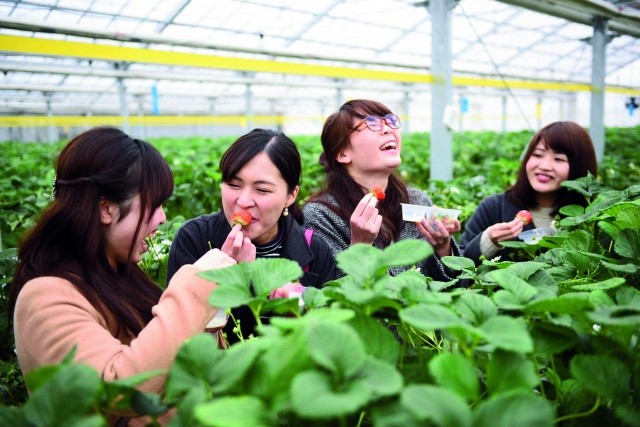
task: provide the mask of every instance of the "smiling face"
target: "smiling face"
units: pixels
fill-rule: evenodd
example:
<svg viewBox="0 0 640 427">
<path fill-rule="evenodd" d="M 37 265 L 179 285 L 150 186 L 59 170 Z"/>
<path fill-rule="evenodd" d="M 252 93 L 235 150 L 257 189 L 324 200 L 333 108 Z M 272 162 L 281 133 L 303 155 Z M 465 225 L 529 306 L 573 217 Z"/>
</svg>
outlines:
<svg viewBox="0 0 640 427">
<path fill-rule="evenodd" d="M 106 228 L 105 231 L 105 242 L 107 257 L 111 265 L 115 268 L 117 264 L 129 262 L 138 263 L 142 258 L 142 254 L 147 251 L 148 247 L 145 241 L 146 238 L 155 234 L 160 224 L 166 220 L 166 216 L 163 210 L 162 206 L 155 210 L 151 218 L 147 218 L 146 213 L 141 225 L 140 231 L 136 237 L 135 234 L 141 210 L 140 196 L 136 195 L 131 201 L 131 206 L 127 214 L 121 218 L 121 209 L 117 204 L 103 200 L 100 207 L 101 211 L 101 219 Z M 128 260 L 128 256 L 134 237 L 133 251 L 131 256 L 131 260 Z"/>
<path fill-rule="evenodd" d="M 265 152 L 261 152 L 248 162 L 240 169 L 236 176 L 222 184 L 221 189 L 223 210 L 229 224 L 233 224 L 231 217 L 237 211 L 246 210 L 251 213 L 253 220 L 249 226 L 243 227 L 243 233 L 256 244 L 266 244 L 275 238 L 278 232 L 278 221 L 285 207 L 290 206 L 295 200 L 298 193 L 298 186 L 290 193 L 287 184 L 280 172 Z"/>
<path fill-rule="evenodd" d="M 545 146 L 542 139 L 537 144 L 532 153 L 525 166 L 528 180 L 532 187 L 536 192 L 536 196 L 537 204 L 542 207 L 549 207 L 554 205 L 557 193 L 560 188 L 560 183 L 568 179 L 570 166 L 567 155 L 553 151 Z"/>
<path fill-rule="evenodd" d="M 380 131 L 371 131 L 359 117 L 353 117 L 352 124 L 353 128 L 357 127 L 355 131 L 351 133 L 348 145 L 338 153 L 336 160 L 344 165 L 350 175 L 358 182 L 367 187 L 371 186 L 373 182 L 379 181 L 379 178 L 384 178 L 385 182 L 388 177 L 401 163 L 401 137 L 400 130 L 391 128 L 383 119 L 383 125 Z"/>
</svg>

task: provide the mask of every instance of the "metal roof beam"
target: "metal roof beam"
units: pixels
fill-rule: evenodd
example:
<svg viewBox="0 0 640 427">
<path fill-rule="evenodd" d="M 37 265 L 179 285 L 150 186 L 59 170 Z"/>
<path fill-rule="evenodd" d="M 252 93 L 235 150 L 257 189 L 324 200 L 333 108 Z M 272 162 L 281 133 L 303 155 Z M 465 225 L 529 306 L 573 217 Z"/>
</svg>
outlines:
<svg viewBox="0 0 640 427">
<path fill-rule="evenodd" d="M 561 1 L 553 0 L 496 0 L 504 3 L 521 7 L 574 22 L 592 26 L 595 18 L 599 17 L 608 19 L 608 26 L 609 30 L 639 38 L 640 38 L 640 11 L 635 9 L 618 6 L 603 0 L 565 0 Z"/>
</svg>

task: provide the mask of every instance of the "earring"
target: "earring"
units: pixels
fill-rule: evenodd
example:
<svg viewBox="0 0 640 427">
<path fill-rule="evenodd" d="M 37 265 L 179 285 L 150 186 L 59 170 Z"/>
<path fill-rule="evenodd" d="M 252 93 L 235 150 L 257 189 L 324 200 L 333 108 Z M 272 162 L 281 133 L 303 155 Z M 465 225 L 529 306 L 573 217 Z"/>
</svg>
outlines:
<svg viewBox="0 0 640 427">
<path fill-rule="evenodd" d="M 286 217 L 287 215 L 288 217 L 289 211 L 288 213 L 288 208 L 286 205 L 283 211 L 282 215 Z"/>
</svg>

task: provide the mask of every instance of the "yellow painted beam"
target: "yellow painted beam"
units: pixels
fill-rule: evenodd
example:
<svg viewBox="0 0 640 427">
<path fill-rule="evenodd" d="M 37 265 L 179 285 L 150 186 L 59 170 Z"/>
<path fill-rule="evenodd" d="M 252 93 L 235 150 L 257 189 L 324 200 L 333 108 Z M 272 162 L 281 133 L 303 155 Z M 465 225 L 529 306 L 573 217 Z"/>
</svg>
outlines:
<svg viewBox="0 0 640 427">
<path fill-rule="evenodd" d="M 159 116 L 131 116 L 126 120 L 119 116 L 0 116 L 0 127 L 45 127 L 49 126 L 64 127 L 75 127 L 109 125 L 122 126 L 125 122 L 132 126 L 142 125 L 147 126 L 177 126 L 200 125 L 220 125 L 248 127 L 249 117 L 245 115 L 223 116 L 194 115 L 184 116 Z M 252 116 L 251 121 L 255 124 L 278 124 L 282 125 L 291 118 L 279 115 L 263 116 Z"/>
<path fill-rule="evenodd" d="M 198 67 L 258 72 L 264 72 L 366 80 L 381 80 L 408 83 L 433 83 L 434 79 L 432 75 L 426 73 L 404 72 L 376 69 L 307 64 L 298 62 L 245 58 L 141 48 L 72 41 L 5 35 L 0 35 L 0 51 L 10 53 L 81 58 L 193 67 Z M 452 83 L 457 86 L 489 87 L 505 89 L 517 89 L 580 92 L 591 90 L 591 84 L 553 82 L 549 81 L 506 80 L 498 78 L 490 78 L 453 76 Z M 607 86 L 606 91 L 638 96 L 640 89 L 617 86 Z"/>
<path fill-rule="evenodd" d="M 170 65 L 224 69 L 244 71 L 307 75 L 338 78 L 347 78 L 373 80 L 382 80 L 417 83 L 430 83 L 432 78 L 429 74 L 421 73 L 397 72 L 393 71 L 306 64 L 302 63 L 273 60 L 256 59 L 169 51 L 165 50 L 139 48 L 60 40 L 31 38 L 19 36 L 0 35 L 0 51 L 15 53 L 58 56 L 117 61 L 135 62 Z"/>
</svg>

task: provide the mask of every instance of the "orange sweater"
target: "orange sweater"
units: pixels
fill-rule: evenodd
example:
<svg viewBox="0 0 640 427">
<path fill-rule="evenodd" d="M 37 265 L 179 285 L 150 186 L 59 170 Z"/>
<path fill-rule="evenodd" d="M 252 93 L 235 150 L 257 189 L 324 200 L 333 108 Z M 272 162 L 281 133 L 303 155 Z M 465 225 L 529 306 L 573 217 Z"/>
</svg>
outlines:
<svg viewBox="0 0 640 427">
<path fill-rule="evenodd" d="M 200 269 L 192 265 L 184 265 L 174 276 L 157 304 L 152 310 L 153 318 L 137 337 L 122 333 L 116 334 L 118 328 L 114 318 L 102 316 L 76 288 L 72 283 L 57 277 L 40 277 L 27 282 L 18 296 L 14 316 L 14 327 L 16 350 L 19 364 L 24 375 L 42 365 L 59 363 L 76 344 L 77 346 L 75 361 L 87 364 L 95 368 L 104 380 L 114 380 L 153 370 L 167 370 L 171 365 L 181 343 L 190 337 L 204 331 L 207 324 L 218 310 L 209 305 L 207 301 L 216 284 L 196 276 Z M 161 393 L 164 387 L 165 375 L 148 380 L 140 389 Z M 130 421 L 129 425 L 144 425 L 145 420 L 138 418 Z M 162 421 L 169 421 L 167 416 Z"/>
</svg>

